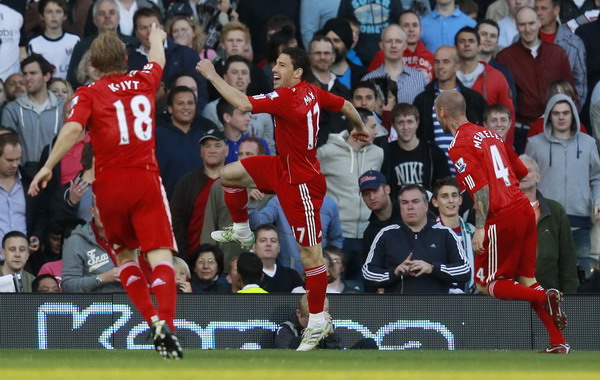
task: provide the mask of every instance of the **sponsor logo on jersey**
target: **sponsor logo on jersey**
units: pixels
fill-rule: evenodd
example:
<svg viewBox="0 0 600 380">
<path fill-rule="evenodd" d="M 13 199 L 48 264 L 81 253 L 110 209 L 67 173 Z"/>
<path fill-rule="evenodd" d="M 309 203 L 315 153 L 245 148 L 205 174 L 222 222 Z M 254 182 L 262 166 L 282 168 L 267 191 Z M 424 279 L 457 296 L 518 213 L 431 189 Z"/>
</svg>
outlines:
<svg viewBox="0 0 600 380">
<path fill-rule="evenodd" d="M 266 97 L 272 100 L 278 97 L 279 95 L 278 96 L 277 92 L 273 91 L 273 92 L 266 94 Z"/>
<path fill-rule="evenodd" d="M 464 158 L 461 157 L 460 159 L 456 161 L 455 166 L 457 172 L 459 173 L 463 173 L 466 169 L 467 165 L 464 161 Z"/>
</svg>

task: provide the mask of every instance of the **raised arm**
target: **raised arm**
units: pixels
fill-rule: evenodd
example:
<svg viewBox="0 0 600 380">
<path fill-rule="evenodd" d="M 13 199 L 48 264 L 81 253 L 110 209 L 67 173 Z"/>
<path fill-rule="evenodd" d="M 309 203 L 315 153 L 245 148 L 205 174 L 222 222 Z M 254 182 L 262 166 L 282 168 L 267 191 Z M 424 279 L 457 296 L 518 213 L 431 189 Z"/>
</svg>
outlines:
<svg viewBox="0 0 600 380">
<path fill-rule="evenodd" d="M 154 22 L 151 26 L 151 29 L 149 37 L 150 47 L 148 54 L 148 58 L 149 62 L 155 62 L 164 68 L 166 61 L 165 53 L 164 42 L 166 38 L 166 32 L 158 27 Z"/>
<path fill-rule="evenodd" d="M 213 64 L 209 59 L 202 59 L 196 66 L 196 71 L 205 77 L 209 81 L 210 81 L 220 94 L 225 99 L 237 109 L 243 112 L 252 112 L 253 107 L 246 94 L 227 84 L 221 76 L 217 74 Z"/>
</svg>

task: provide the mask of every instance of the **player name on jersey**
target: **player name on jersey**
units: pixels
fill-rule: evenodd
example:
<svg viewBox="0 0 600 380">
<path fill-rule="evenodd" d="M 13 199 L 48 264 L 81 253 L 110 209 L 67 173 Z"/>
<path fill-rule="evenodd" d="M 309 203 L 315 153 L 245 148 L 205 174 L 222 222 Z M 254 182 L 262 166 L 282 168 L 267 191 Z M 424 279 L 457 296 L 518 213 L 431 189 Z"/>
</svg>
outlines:
<svg viewBox="0 0 600 380">
<path fill-rule="evenodd" d="M 476 132 L 473 136 L 473 142 L 475 147 L 479 149 L 481 149 L 481 144 L 485 138 L 493 138 L 503 142 L 502 138 L 496 133 L 490 130 L 481 130 L 483 131 Z"/>
<path fill-rule="evenodd" d="M 126 80 L 118 83 L 109 83 L 108 86 L 113 92 L 129 90 L 134 89 L 134 90 L 138 90 L 138 89 L 140 82 L 135 80 Z"/>
</svg>

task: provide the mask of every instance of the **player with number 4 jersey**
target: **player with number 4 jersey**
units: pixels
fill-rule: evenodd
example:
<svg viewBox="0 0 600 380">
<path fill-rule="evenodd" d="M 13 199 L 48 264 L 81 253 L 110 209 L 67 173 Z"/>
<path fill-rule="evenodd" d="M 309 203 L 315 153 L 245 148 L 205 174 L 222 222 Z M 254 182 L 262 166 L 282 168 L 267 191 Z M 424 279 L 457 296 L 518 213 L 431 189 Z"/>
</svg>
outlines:
<svg viewBox="0 0 600 380">
<path fill-rule="evenodd" d="M 141 70 L 127 73 L 127 50 L 115 33 L 102 33 L 91 45 L 90 63 L 99 73 L 100 79 L 88 86 L 79 88 L 71 102 L 72 112 L 60 133 L 47 161 L 32 181 L 29 193 L 35 195 L 46 186 L 52 175 L 52 169 L 74 144 L 82 129 L 88 127 L 95 156 L 95 179 L 92 185 L 97 207 L 108 241 L 115 248 L 120 269 L 120 280 L 132 301 L 150 326 L 156 350 L 165 358 L 182 358 L 182 351 L 177 338 L 173 333 L 177 293 L 172 255 L 176 248 L 165 191 L 160 180 L 159 171 L 155 155 L 155 95 L 158 89 L 165 62 L 164 42 L 166 33 L 153 23 L 150 34 L 149 63 Z M 158 304 L 158 311 L 151 300 L 147 281 L 139 265 L 137 254 L 138 249 L 145 255 L 152 268 L 152 277 L 149 282 Z"/>
<path fill-rule="evenodd" d="M 475 252 L 475 279 L 478 290 L 499 299 L 523 300 L 529 302 L 548 332 L 551 344 L 542 353 L 568 354 L 570 349 L 561 331 L 566 327 L 566 317 L 560 305 L 562 294 L 556 289 L 543 290 L 535 278 L 535 271 L 537 244 L 537 231 L 535 214 L 526 196 L 518 187 L 516 172 L 526 175 L 527 171 L 521 161 L 511 160 L 503 140 L 497 133 L 469 122 L 466 117 L 466 104 L 463 96 L 458 91 L 444 91 L 435 100 L 434 107 L 444 132 L 453 134 L 454 138 L 448 150 L 449 155 L 454 164 L 461 187 L 467 190 L 475 201 L 476 229 L 471 243 Z"/>
</svg>

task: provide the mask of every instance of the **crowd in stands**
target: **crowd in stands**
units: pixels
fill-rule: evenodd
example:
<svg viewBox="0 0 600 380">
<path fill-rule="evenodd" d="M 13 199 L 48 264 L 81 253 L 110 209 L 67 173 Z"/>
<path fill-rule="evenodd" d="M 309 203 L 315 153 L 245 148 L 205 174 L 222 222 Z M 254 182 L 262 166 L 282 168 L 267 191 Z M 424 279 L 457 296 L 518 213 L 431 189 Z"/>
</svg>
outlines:
<svg viewBox="0 0 600 380">
<path fill-rule="evenodd" d="M 230 104 L 194 69 L 200 59 L 210 59 L 228 84 L 248 95 L 273 94 L 273 67 L 282 49 L 296 45 L 309 52 L 312 71 L 309 82 L 353 102 L 370 135 L 365 141 L 351 138 L 356 131 L 341 115 L 322 110 L 319 116 L 318 158 L 327 181 L 327 193 L 321 211 L 324 256 L 328 267 L 328 293 L 475 293 L 471 237 L 474 231 L 472 201 L 453 177 L 457 172 L 446 151 L 454 138 L 442 130 L 432 103 L 445 90 L 457 90 L 465 96 L 468 120 L 500 134 L 513 160 L 522 160 L 528 170 L 520 184 L 536 214 L 538 226 L 537 280 L 545 288 L 556 288 L 566 293 L 600 292 L 600 161 L 598 145 L 600 137 L 600 0 L 284 0 L 0 0 L 0 204 L 1 276 L 19 274 L 24 292 L 122 292 L 114 249 L 107 241 L 93 196 L 94 166 L 93 150 L 87 131 L 54 169 L 52 180 L 38 198 L 27 195 L 30 180 L 45 161 L 74 101 L 74 91 L 99 79 L 89 59 L 90 44 L 101 33 L 116 32 L 128 50 L 128 70 L 139 70 L 148 62 L 149 34 L 152 23 L 167 30 L 165 67 L 155 106 L 156 153 L 179 251 L 173 259 L 180 293 L 304 293 L 303 267 L 293 233 L 277 197 L 257 189 L 249 190 L 248 208 L 257 243 L 248 253 L 234 243 L 217 244 L 209 233 L 231 224 L 218 174 L 225 164 L 251 156 L 277 154 L 277 129 L 270 114 L 242 112 Z M 307 315 L 306 306 L 301 304 L 276 339 L 278 348 L 294 347 Z M 142 270 L 151 272 L 141 255 Z M 339 349 L 334 337 L 326 344 Z M 139 192 L 134 183 L 123 183 Z"/>
</svg>

